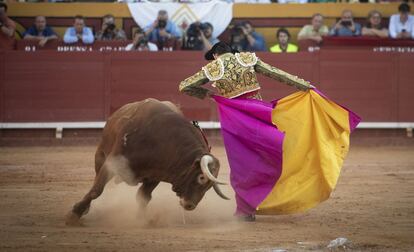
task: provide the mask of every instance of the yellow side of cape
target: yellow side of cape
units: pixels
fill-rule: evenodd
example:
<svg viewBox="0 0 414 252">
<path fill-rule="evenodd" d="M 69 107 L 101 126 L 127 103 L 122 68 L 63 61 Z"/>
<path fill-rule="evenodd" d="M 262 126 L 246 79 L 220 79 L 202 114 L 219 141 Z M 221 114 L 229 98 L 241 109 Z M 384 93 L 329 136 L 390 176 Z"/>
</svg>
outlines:
<svg viewBox="0 0 414 252">
<path fill-rule="evenodd" d="M 288 214 L 306 211 L 328 198 L 335 187 L 345 158 L 348 152 L 350 131 L 348 111 L 314 91 L 310 90 L 306 92 L 297 92 L 278 101 L 277 105 L 272 112 L 272 122 L 277 126 L 279 130 L 285 132 L 285 137 L 283 145 L 283 163 L 281 176 L 271 192 L 257 208 L 257 214 Z"/>
</svg>

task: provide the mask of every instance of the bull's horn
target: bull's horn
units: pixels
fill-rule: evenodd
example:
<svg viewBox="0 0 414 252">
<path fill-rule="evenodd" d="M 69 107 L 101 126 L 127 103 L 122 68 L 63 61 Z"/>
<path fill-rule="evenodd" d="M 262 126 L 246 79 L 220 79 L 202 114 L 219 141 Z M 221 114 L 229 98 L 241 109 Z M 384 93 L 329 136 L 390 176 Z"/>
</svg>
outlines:
<svg viewBox="0 0 414 252">
<path fill-rule="evenodd" d="M 214 183 L 216 184 L 213 184 L 213 187 L 216 193 L 222 198 L 226 200 L 230 200 L 230 198 L 229 198 L 225 195 L 223 194 L 218 184 Z"/>
<path fill-rule="evenodd" d="M 213 158 L 209 155 L 204 155 L 201 159 L 200 164 L 202 172 L 208 178 L 212 181 L 218 184 L 221 184 L 226 185 L 227 183 L 219 181 L 217 178 L 212 175 L 208 167 L 208 164 L 213 162 Z"/>
</svg>

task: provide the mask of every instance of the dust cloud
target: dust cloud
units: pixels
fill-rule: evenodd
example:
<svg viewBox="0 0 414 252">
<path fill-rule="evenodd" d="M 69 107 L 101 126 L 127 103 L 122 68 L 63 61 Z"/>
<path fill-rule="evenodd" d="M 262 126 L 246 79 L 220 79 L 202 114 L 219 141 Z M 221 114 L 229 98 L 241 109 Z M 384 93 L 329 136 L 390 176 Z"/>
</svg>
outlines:
<svg viewBox="0 0 414 252">
<path fill-rule="evenodd" d="M 115 228 L 149 228 L 191 226 L 197 227 L 216 228 L 218 223 L 222 227 L 231 228 L 238 223 L 233 215 L 235 207 L 234 193 L 230 186 L 221 186 L 222 192 L 233 199 L 229 200 L 223 200 L 216 194 L 212 188 L 206 193 L 194 211 L 185 211 L 179 204 L 179 199 L 171 189 L 171 185 L 166 183 L 160 183 L 155 189 L 152 194 L 152 198 L 145 210 L 140 209 L 136 199 L 136 192 L 140 186 L 130 186 L 125 183 L 115 184 L 112 179 L 107 185 L 102 195 L 97 199 L 92 202 L 89 213 L 81 217 L 85 226 L 109 226 Z M 224 222 L 231 225 L 223 225 Z"/>
</svg>

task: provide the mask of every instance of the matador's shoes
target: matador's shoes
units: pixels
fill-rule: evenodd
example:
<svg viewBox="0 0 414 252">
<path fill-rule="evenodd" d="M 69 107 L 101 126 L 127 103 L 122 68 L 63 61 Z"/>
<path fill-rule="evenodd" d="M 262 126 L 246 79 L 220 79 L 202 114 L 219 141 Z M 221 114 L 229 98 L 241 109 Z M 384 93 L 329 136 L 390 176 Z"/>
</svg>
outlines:
<svg viewBox="0 0 414 252">
<path fill-rule="evenodd" d="M 255 222 L 256 219 L 255 214 L 249 214 L 245 215 L 238 215 L 237 218 L 239 221 L 246 222 Z"/>
</svg>

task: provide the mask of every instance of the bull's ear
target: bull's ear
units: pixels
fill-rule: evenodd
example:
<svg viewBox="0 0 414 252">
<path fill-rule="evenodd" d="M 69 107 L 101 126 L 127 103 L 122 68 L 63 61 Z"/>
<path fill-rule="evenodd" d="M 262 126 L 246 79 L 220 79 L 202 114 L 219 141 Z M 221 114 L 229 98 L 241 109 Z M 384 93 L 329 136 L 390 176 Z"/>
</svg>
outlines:
<svg viewBox="0 0 414 252">
<path fill-rule="evenodd" d="M 200 164 L 201 158 L 199 157 L 195 159 L 192 165 L 193 168 L 199 168 L 200 166 Z"/>
</svg>

